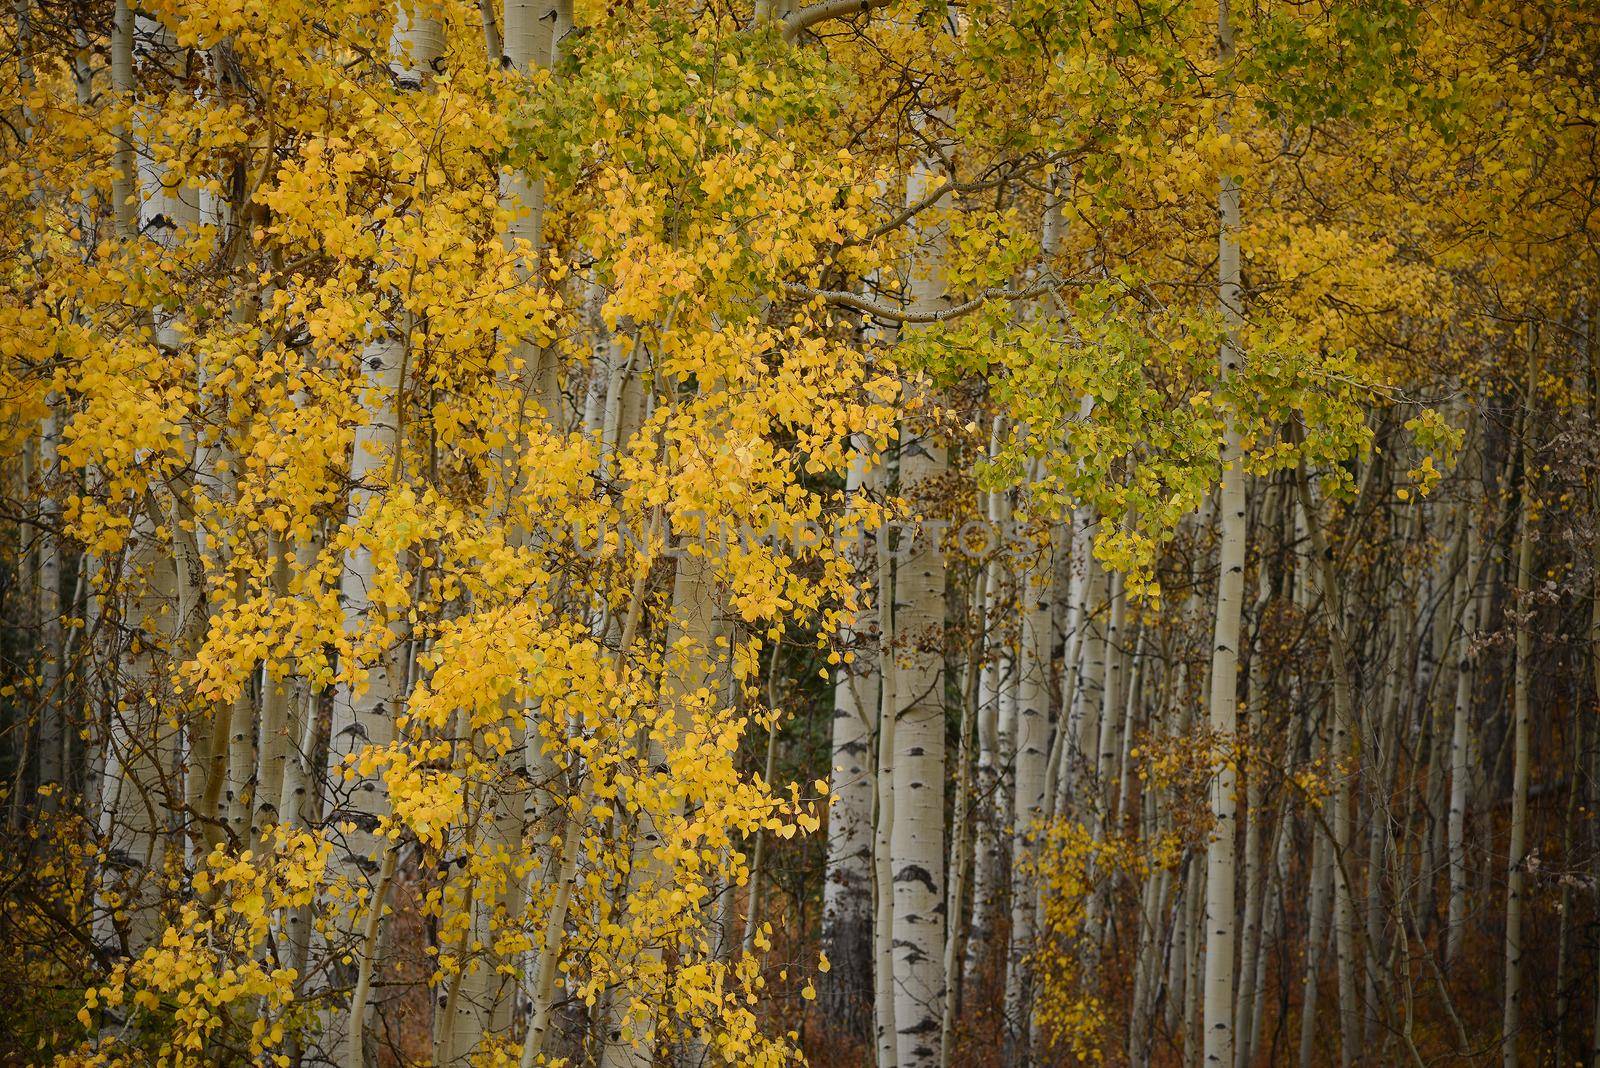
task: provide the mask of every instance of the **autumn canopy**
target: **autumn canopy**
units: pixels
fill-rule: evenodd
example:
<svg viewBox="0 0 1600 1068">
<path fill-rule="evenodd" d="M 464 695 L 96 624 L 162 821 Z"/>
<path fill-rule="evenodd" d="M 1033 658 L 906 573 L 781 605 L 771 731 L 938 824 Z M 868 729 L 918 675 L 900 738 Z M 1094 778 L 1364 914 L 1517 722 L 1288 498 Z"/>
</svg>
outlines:
<svg viewBox="0 0 1600 1068">
<path fill-rule="evenodd" d="M 1055 1067 L 1600 1064 L 1600 5 L 1580 0 L 7 0 L 0 45 L 0 1063 L 100 1065 Z"/>
</svg>

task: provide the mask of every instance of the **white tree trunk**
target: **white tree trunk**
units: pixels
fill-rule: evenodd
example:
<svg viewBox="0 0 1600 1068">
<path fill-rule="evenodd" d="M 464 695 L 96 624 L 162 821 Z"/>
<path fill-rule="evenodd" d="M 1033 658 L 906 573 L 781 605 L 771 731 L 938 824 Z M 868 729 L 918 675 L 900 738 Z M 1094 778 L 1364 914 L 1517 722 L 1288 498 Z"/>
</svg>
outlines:
<svg viewBox="0 0 1600 1068">
<path fill-rule="evenodd" d="M 1010 801 L 1001 778 L 1011 759 L 1002 746 L 1001 718 L 1013 664 L 1006 643 L 996 640 L 1006 602 L 1003 595 L 1004 565 L 998 550 L 987 565 L 985 623 L 985 653 L 979 681 L 978 742 L 975 789 L 980 802 L 976 817 L 973 871 L 972 916 L 963 969 L 963 983 L 969 990 L 984 966 L 993 962 L 992 944 L 1001 901 L 1004 829 L 1011 823 Z M 987 516 L 998 539 L 1006 517 L 1006 496 L 1001 491 L 989 494 Z"/>
<path fill-rule="evenodd" d="M 182 801 L 171 793 L 179 772 L 179 737 L 172 724 L 176 699 L 172 684 L 173 655 L 186 638 L 194 611 L 192 575 L 180 574 L 178 555 L 158 537 L 155 496 L 145 493 L 129 502 L 134 515 L 119 573 L 111 578 L 111 590 L 120 592 L 120 619 L 131 640 L 107 658 L 114 674 L 102 760 L 98 823 L 106 853 L 94 930 L 95 941 L 114 952 L 124 948 L 136 954 L 157 939 L 163 927 L 159 909 L 166 856 L 178 843 L 163 814 L 177 811 Z M 197 216 L 166 183 L 164 169 L 147 151 L 135 153 L 130 132 L 119 128 L 113 196 L 119 240 L 167 244 Z M 113 92 L 128 100 L 136 115 L 141 109 L 134 69 L 135 53 L 169 49 L 171 40 L 160 23 L 138 16 L 125 0 L 114 5 L 111 50 Z M 174 349 L 181 343 L 171 314 L 156 308 L 152 321 L 158 345 Z"/>
<path fill-rule="evenodd" d="M 896 745 L 898 670 L 895 642 L 893 575 L 888 528 L 878 531 L 876 549 L 879 614 L 879 659 L 880 701 L 877 754 L 875 772 L 877 790 L 874 832 L 874 921 L 873 925 L 874 1027 L 877 1068 L 896 1068 L 898 1053 L 895 1013 L 894 960 L 892 934 L 894 908 L 892 846 L 892 832 L 895 811 L 894 772 Z"/>
<path fill-rule="evenodd" d="M 376 634 L 379 648 L 370 664 L 341 666 L 333 700 L 327 757 L 328 780 L 322 822 L 333 844 L 329 877 L 345 880 L 365 907 L 375 903 L 385 841 L 375 834 L 390 808 L 379 775 L 360 773 L 354 762 L 364 750 L 391 745 L 404 693 L 405 669 L 402 659 L 404 620 L 377 617 L 370 596 L 376 577 L 374 554 L 369 544 L 359 540 L 344 552 L 339 591 L 346 635 Z M 353 436 L 347 516 L 352 525 L 380 503 L 400 471 L 402 409 L 406 385 L 408 325 L 403 321 L 385 322 L 361 354 L 358 387 L 364 418 Z M 442 25 L 401 3 L 391 44 L 391 68 L 400 87 L 420 92 L 444 46 Z M 329 931 L 333 959 L 339 963 L 348 955 L 352 963 L 335 966 L 334 983 L 338 988 L 353 985 L 357 943 L 361 932 L 353 905 Z M 343 1048 L 351 1027 L 366 1027 L 367 1021 L 349 1019 L 349 1003 L 331 1005 L 324 1024 L 323 1049 Z"/>
<path fill-rule="evenodd" d="M 1048 555 L 1030 566 L 1023 578 L 1021 635 L 1018 664 L 1018 694 L 1014 768 L 1014 803 L 1012 818 L 1011 928 L 1006 970 L 1005 1009 L 1009 1045 L 1015 1061 L 1025 1061 L 1029 1055 L 1032 975 L 1031 958 L 1036 931 L 1038 884 L 1032 869 L 1046 803 L 1046 766 L 1049 749 L 1049 673 L 1053 615 L 1050 600 L 1054 587 Z"/>
<path fill-rule="evenodd" d="M 1522 483 L 1519 503 L 1516 578 L 1515 662 L 1513 688 L 1513 778 L 1507 859 L 1507 889 L 1504 946 L 1505 958 L 1502 1055 L 1503 1068 L 1517 1068 L 1522 995 L 1523 903 L 1526 886 L 1527 822 L 1531 721 L 1529 692 L 1531 683 L 1533 554 L 1531 465 L 1535 462 L 1529 449 L 1532 397 L 1530 392 L 1522 419 Z M 1530 383 L 1537 381 L 1530 373 Z"/>
<path fill-rule="evenodd" d="M 1081 542 L 1083 566 L 1086 570 L 1083 609 L 1075 611 L 1082 634 L 1074 660 L 1077 676 L 1066 741 L 1071 753 L 1066 759 L 1067 779 L 1057 787 L 1063 804 L 1058 805 L 1057 813 L 1087 821 L 1092 818 L 1100 786 L 1097 777 L 1100 725 L 1102 717 L 1108 661 L 1107 629 L 1110 615 L 1111 576 L 1092 554 L 1093 526 L 1086 523 Z"/>
<path fill-rule="evenodd" d="M 1123 630 L 1126 606 L 1122 574 L 1110 575 L 1109 608 L 1103 633 L 1103 651 L 1102 658 L 1104 677 L 1096 752 L 1095 779 L 1099 793 L 1095 806 L 1102 837 L 1106 833 L 1112 814 L 1112 801 L 1119 793 L 1115 779 L 1116 760 L 1120 750 L 1120 736 L 1123 714 Z"/>
<path fill-rule="evenodd" d="M 872 872 L 872 815 L 876 785 L 872 770 L 871 742 L 881 693 L 875 658 L 856 653 L 852 662 L 841 663 L 835 673 L 831 748 L 830 793 L 826 873 L 823 891 L 822 945 L 831 962 L 824 992 L 831 1017 L 853 1030 L 864 1030 L 864 1008 L 871 1002 Z M 853 461 L 847 473 L 846 495 L 857 496 L 877 481 L 876 470 L 867 471 L 865 458 Z M 854 623 L 841 634 L 840 646 L 851 651 L 858 636 L 871 632 L 873 613 L 865 602 Z"/>
<path fill-rule="evenodd" d="M 291 746 L 299 740 L 291 736 L 298 720 L 291 721 L 290 707 L 296 689 L 292 678 L 277 678 L 264 669 L 261 674 L 261 712 L 257 746 L 257 760 L 252 840 L 260 845 L 268 827 L 282 819 L 280 806 Z M 287 599 L 289 592 L 289 570 L 281 539 L 269 536 L 268 559 L 274 568 L 271 580 L 271 589 L 275 598 Z"/>
<path fill-rule="evenodd" d="M 893 777 L 894 807 L 890 848 L 892 858 L 894 1006 L 898 1068 L 923 1068 L 940 1064 L 940 1027 L 944 998 L 945 871 L 944 826 L 945 796 L 945 711 L 944 686 L 945 564 L 938 534 L 916 522 L 914 546 L 899 559 L 895 580 L 895 610 L 902 669 L 898 672 Z M 937 215 L 950 206 L 937 202 L 923 214 L 908 289 L 909 304 L 915 309 L 935 309 L 944 299 L 943 271 L 949 228 Z M 918 509 L 939 498 L 937 487 L 947 468 L 946 447 L 935 439 L 937 428 L 925 423 L 923 431 L 902 441 L 900 456 L 900 493 Z M 908 177 L 905 194 L 910 205 L 926 199 L 936 183 L 933 160 L 919 159 Z"/>
<path fill-rule="evenodd" d="M 895 801 L 892 830 L 894 981 L 896 998 L 897 1064 L 902 1068 L 939 1065 L 939 1031 L 944 995 L 942 952 L 944 940 L 944 839 L 945 723 L 943 651 L 945 573 L 941 549 L 932 531 L 921 530 L 912 552 L 898 564 L 895 588 L 903 668 L 899 674 L 893 786 Z M 943 447 L 925 439 L 901 452 L 902 491 L 915 500 L 920 488 L 925 492 L 945 470 Z"/>
<path fill-rule="evenodd" d="M 962 694 L 955 781 L 952 804 L 954 820 L 947 867 L 946 930 L 943 963 L 945 991 L 941 1023 L 940 1051 L 942 1068 L 948 1068 L 953 1052 L 953 1035 L 961 988 L 961 963 L 967 929 L 965 912 L 966 878 L 973 851 L 972 825 L 979 803 L 972 792 L 974 755 L 972 742 L 984 637 L 981 631 L 968 646 L 968 658 Z M 986 616 L 988 571 L 982 569 L 974 579 L 968 616 L 981 619 Z"/>
<path fill-rule="evenodd" d="M 1352 887 L 1349 880 L 1349 849 L 1353 828 L 1354 739 L 1351 733 L 1356 725 L 1351 673 L 1353 657 L 1344 628 L 1343 597 L 1336 581 L 1331 554 L 1311 492 L 1309 477 L 1300 469 L 1298 490 L 1318 574 L 1329 653 L 1333 712 L 1329 758 L 1336 777 L 1332 818 L 1332 866 L 1334 883 L 1333 930 L 1339 996 L 1341 1063 L 1347 1066 L 1356 1053 L 1361 1018 L 1357 1001 L 1355 974 L 1357 929 Z"/>
<path fill-rule="evenodd" d="M 1204 1056 L 1206 1065 L 1231 1068 L 1234 1060 L 1235 848 L 1235 773 L 1230 759 L 1218 771 L 1211 785 L 1211 808 L 1215 823 L 1207 849 Z M 1220 546 L 1209 704 L 1211 729 L 1220 745 L 1232 747 L 1237 731 L 1238 655 L 1241 627 L 1246 529 L 1246 508 L 1240 432 L 1233 413 L 1227 413 L 1222 451 L 1223 474 L 1219 500 Z M 1220 374 L 1224 384 L 1238 375 L 1241 356 L 1238 346 L 1242 314 L 1239 259 L 1240 191 L 1236 178 L 1224 174 L 1220 189 L 1219 296 L 1226 327 L 1220 353 Z M 1231 62 L 1233 51 L 1227 0 L 1220 0 L 1218 21 L 1219 53 L 1224 66 Z M 1229 125 L 1226 110 L 1218 123 L 1225 133 Z"/>
<path fill-rule="evenodd" d="M 1234 1024 L 1235 1068 L 1248 1068 L 1251 1052 L 1250 1022 L 1255 1009 L 1255 976 L 1262 945 L 1263 883 L 1262 831 L 1265 820 L 1263 779 L 1265 762 L 1253 764 L 1248 777 L 1245 813 L 1245 900 L 1236 1011 Z M 1265 646 L 1259 643 L 1250 656 L 1247 690 L 1249 717 L 1248 741 L 1252 747 L 1264 745 L 1264 674 Z M 1258 567 L 1257 595 L 1254 606 L 1253 619 L 1258 634 L 1264 633 L 1263 617 L 1270 602 L 1271 589 L 1266 561 L 1262 560 Z M 1270 512 L 1270 506 L 1262 511 L 1264 517 Z"/>
</svg>

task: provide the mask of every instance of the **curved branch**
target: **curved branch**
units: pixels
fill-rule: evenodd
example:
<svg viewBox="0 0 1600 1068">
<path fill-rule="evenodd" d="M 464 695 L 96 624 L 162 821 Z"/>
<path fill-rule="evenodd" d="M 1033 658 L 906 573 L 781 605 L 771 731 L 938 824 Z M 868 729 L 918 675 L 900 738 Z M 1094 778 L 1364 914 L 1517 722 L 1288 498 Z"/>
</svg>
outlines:
<svg viewBox="0 0 1600 1068">
<path fill-rule="evenodd" d="M 825 21 L 836 18 L 865 13 L 876 7 L 886 6 L 887 0 L 820 0 L 790 14 L 783 20 L 781 33 L 785 41 L 792 42 L 803 32 Z"/>
</svg>

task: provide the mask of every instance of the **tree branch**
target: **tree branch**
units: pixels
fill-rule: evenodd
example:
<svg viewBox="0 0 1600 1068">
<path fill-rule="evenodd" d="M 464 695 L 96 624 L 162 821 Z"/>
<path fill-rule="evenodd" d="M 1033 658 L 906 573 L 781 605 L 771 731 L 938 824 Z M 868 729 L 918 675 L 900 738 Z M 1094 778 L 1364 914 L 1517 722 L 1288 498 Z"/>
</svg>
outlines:
<svg viewBox="0 0 1600 1068">
<path fill-rule="evenodd" d="M 789 14 L 782 22 L 782 35 L 785 41 L 792 42 L 802 33 L 820 23 L 835 18 L 868 12 L 875 7 L 886 6 L 887 0 L 820 0 Z"/>
</svg>

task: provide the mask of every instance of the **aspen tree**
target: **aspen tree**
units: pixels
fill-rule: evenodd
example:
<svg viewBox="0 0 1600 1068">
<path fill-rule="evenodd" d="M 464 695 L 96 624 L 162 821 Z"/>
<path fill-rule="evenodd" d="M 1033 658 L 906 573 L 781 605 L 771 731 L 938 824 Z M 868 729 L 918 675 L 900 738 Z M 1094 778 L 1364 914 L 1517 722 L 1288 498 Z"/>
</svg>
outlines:
<svg viewBox="0 0 1600 1068">
<path fill-rule="evenodd" d="M 832 723 L 827 866 L 823 891 L 822 946 L 833 966 L 825 979 L 831 1011 L 841 1019 L 861 1022 L 871 975 L 872 891 L 872 812 L 875 782 L 871 769 L 871 742 L 876 723 L 879 683 L 871 658 L 855 651 L 860 639 L 872 634 L 873 613 L 866 604 L 839 638 L 845 659 L 835 671 L 833 719 Z M 875 488 L 881 468 L 867 469 L 868 460 L 863 455 L 850 464 L 845 494 L 858 500 Z"/>
<path fill-rule="evenodd" d="M 1516 621 L 1514 627 L 1515 657 L 1512 713 L 1512 788 L 1507 850 L 1507 880 L 1504 945 L 1504 990 L 1502 1032 L 1502 1062 L 1505 1068 L 1516 1068 L 1521 1041 L 1522 1005 L 1524 899 L 1527 883 L 1527 818 L 1531 748 L 1531 715 L 1529 691 L 1531 680 L 1533 597 L 1534 464 L 1538 462 L 1530 444 L 1534 429 L 1533 412 L 1539 386 L 1539 365 L 1536 333 L 1530 328 L 1534 352 L 1530 356 L 1518 442 L 1522 466 L 1518 505 L 1515 574 Z"/>
<path fill-rule="evenodd" d="M 896 619 L 894 597 L 882 594 L 895 588 L 888 528 L 879 531 L 876 542 L 879 638 L 879 674 L 880 684 L 877 750 L 874 771 L 876 783 L 873 854 L 874 874 L 873 969 L 874 986 L 874 1031 L 877 1068 L 893 1068 L 898 1062 L 898 1036 L 896 1024 L 895 966 L 892 937 L 895 902 L 891 844 L 895 809 L 894 768 L 896 760 L 898 665 L 895 647 Z"/>
<path fill-rule="evenodd" d="M 946 933 L 943 954 L 944 988 L 939 1047 L 942 1066 L 948 1066 L 953 1053 L 955 1020 L 962 984 L 963 940 L 967 918 L 965 909 L 967 885 L 966 874 L 973 861 L 974 844 L 972 832 L 973 806 L 969 799 L 973 784 L 973 763 L 972 742 L 984 637 L 981 631 L 968 643 L 968 655 L 962 691 L 956 764 L 953 823 L 949 852 L 945 914 Z M 987 611 L 987 569 L 979 570 L 973 582 L 968 616 L 983 620 Z"/>
<path fill-rule="evenodd" d="M 172 725 L 174 697 L 167 675 L 169 657 L 188 635 L 190 605 L 179 598 L 191 585 L 179 571 L 179 558 L 160 538 L 161 511 L 152 496 L 135 491 L 128 543 L 123 548 L 119 570 L 105 574 L 124 630 L 131 636 L 108 657 L 116 676 L 102 758 L 99 829 L 106 853 L 102 878 L 104 912 L 96 918 L 95 937 L 104 946 L 120 944 L 137 953 L 160 935 L 161 880 L 173 843 L 164 814 L 175 804 L 167 786 L 177 770 L 179 739 Z M 135 153 L 131 129 L 118 129 L 114 192 L 117 236 L 131 248 L 143 238 L 163 248 L 171 244 L 192 214 L 167 182 L 164 170 L 147 152 Z M 143 112 L 135 62 L 171 45 L 162 27 L 119 2 L 114 9 L 111 37 L 112 87 L 136 118 Z M 149 343 L 170 348 L 178 343 L 171 312 L 157 309 L 148 322 Z"/>
<path fill-rule="evenodd" d="M 1207 846 L 1205 920 L 1204 1060 L 1207 1065 L 1228 1066 L 1234 1061 L 1235 849 L 1236 778 L 1234 757 L 1227 755 L 1211 784 L 1211 808 L 1215 824 Z M 1219 493 L 1219 569 L 1210 682 L 1209 725 L 1219 744 L 1232 750 L 1237 732 L 1238 664 L 1242 609 L 1246 526 L 1243 456 L 1236 415 L 1226 412 L 1221 455 L 1222 481 Z M 1243 314 L 1239 264 L 1240 190 L 1237 177 L 1224 171 L 1220 181 L 1219 214 L 1221 222 L 1218 261 L 1219 301 L 1225 323 L 1220 359 L 1220 380 L 1225 387 L 1240 371 L 1239 335 Z M 1225 76 L 1234 58 L 1228 0 L 1221 0 L 1218 11 L 1218 54 Z M 1218 117 L 1218 127 L 1225 135 L 1232 127 L 1226 103 Z"/>
<path fill-rule="evenodd" d="M 938 1035 L 944 1000 L 943 958 L 945 889 L 944 822 L 945 740 L 944 665 L 945 566 L 942 545 L 933 527 L 911 528 L 916 541 L 896 566 L 894 593 L 904 666 L 898 675 L 893 788 L 895 799 L 892 829 L 894 981 L 898 1068 L 940 1064 Z M 928 500 L 948 464 L 944 445 L 937 440 L 938 426 L 931 418 L 900 445 L 900 492 L 913 501 Z M 909 295 L 912 308 L 928 308 L 942 297 L 942 263 L 946 240 L 945 223 L 937 219 L 919 235 L 927 257 L 913 264 Z M 918 202 L 932 190 L 935 180 L 927 162 L 918 162 L 907 185 L 907 201 Z"/>
<path fill-rule="evenodd" d="M 1474 644 L 1477 639 L 1477 596 L 1470 586 L 1479 572 L 1479 538 L 1470 509 L 1464 519 L 1466 528 L 1465 573 L 1468 577 L 1461 608 L 1450 753 L 1450 785 L 1448 819 L 1449 894 L 1446 929 L 1445 960 L 1452 965 L 1459 956 L 1465 928 L 1467 886 L 1466 821 L 1468 799 L 1470 735 L 1475 663 Z"/>
<path fill-rule="evenodd" d="M 1004 595 L 1006 546 L 1004 536 L 1009 506 L 1005 492 L 987 493 L 986 514 L 990 529 L 1000 542 L 985 565 L 986 594 L 981 671 L 979 681 L 977 728 L 978 748 L 974 787 L 980 803 L 975 814 L 973 877 L 971 922 L 963 968 L 963 989 L 971 989 L 983 965 L 994 961 L 992 942 L 1001 902 L 1002 853 L 1005 828 L 1011 824 L 1010 800 L 1003 786 L 1004 769 L 1011 765 L 1008 748 L 1002 745 L 1002 713 L 1010 718 L 1008 678 L 1013 670 L 1007 641 L 1001 640 L 1002 609 L 1008 602 Z M 991 435 L 990 456 L 998 452 L 1002 420 L 997 415 Z"/>
<path fill-rule="evenodd" d="M 323 823 L 336 834 L 335 874 L 344 881 L 351 911 L 364 902 L 368 913 L 381 913 L 388 884 L 378 830 L 388 811 L 388 797 L 377 774 L 361 766 L 364 752 L 393 742 L 407 670 L 401 661 L 403 621 L 390 619 L 369 597 L 376 583 L 374 547 L 359 530 L 359 521 L 383 501 L 385 490 L 398 488 L 403 480 L 401 427 L 406 400 L 410 324 L 401 311 L 376 325 L 377 336 L 361 351 L 359 380 L 363 417 L 351 444 L 348 518 L 357 527 L 344 554 L 339 587 L 347 635 L 369 635 L 374 647 L 368 664 L 342 664 L 332 703 L 327 763 L 329 786 L 324 801 Z M 389 63 L 401 94 L 423 92 L 444 46 L 442 28 L 417 5 L 398 7 Z M 368 1020 L 345 1016 L 336 1005 L 327 1018 L 326 1035 L 335 1048 L 353 1031 L 368 1027 Z M 382 944 L 375 936 L 361 939 L 361 955 L 379 953 Z M 334 942 L 355 939 L 357 928 L 334 933 Z M 381 968 L 381 961 L 368 961 L 356 967 Z M 359 1038 L 349 1037 L 352 1049 L 363 1049 Z"/>
<path fill-rule="evenodd" d="M 1240 945 L 1239 980 L 1234 1024 L 1235 1068 L 1247 1068 L 1252 1050 L 1251 1025 L 1256 1000 L 1255 978 L 1263 943 L 1262 926 L 1264 908 L 1262 825 L 1264 821 L 1264 762 L 1255 749 L 1264 745 L 1264 650 L 1259 639 L 1266 629 L 1264 617 L 1271 602 L 1272 591 L 1266 558 L 1258 562 L 1257 591 L 1251 614 L 1258 641 L 1249 656 L 1247 691 L 1249 723 L 1246 737 L 1250 752 L 1245 811 L 1246 831 L 1244 840 L 1246 889 Z M 1275 521 L 1276 483 L 1270 486 L 1261 514 L 1264 524 Z"/>
</svg>

